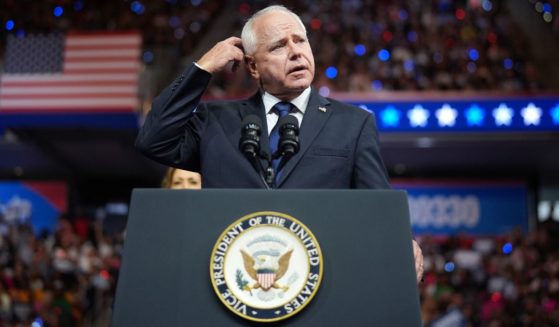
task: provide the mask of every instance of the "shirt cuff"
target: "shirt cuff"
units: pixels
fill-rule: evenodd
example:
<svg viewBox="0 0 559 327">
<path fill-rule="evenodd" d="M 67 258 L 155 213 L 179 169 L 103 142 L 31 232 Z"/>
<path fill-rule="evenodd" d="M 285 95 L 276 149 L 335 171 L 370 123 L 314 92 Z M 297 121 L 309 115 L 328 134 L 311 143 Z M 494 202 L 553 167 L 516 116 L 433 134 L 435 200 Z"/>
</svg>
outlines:
<svg viewBox="0 0 559 327">
<path fill-rule="evenodd" d="M 195 62 L 193 62 L 194 65 L 200 69 L 208 73 L 210 73 L 208 71 Z"/>
</svg>

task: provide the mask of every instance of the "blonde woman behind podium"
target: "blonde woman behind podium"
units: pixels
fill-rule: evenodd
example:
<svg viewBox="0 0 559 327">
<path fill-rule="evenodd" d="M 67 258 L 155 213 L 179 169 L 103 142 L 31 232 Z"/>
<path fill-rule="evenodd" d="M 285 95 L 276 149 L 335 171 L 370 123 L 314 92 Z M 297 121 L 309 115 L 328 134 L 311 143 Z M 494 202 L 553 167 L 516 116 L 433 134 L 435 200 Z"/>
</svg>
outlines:
<svg viewBox="0 0 559 327">
<path fill-rule="evenodd" d="M 201 189 L 201 175 L 198 173 L 171 167 L 169 167 L 162 181 L 162 187 L 172 189 Z"/>
</svg>

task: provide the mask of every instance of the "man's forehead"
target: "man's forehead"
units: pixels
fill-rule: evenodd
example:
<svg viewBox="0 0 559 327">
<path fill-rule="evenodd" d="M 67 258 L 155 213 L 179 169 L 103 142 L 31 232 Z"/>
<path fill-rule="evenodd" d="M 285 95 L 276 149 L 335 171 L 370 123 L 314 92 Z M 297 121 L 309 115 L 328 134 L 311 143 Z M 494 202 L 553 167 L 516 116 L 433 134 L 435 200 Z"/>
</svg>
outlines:
<svg viewBox="0 0 559 327">
<path fill-rule="evenodd" d="M 263 34 L 264 37 L 260 40 L 260 43 L 265 44 L 275 43 L 280 42 L 280 41 L 289 39 L 290 37 L 294 37 L 305 38 L 306 36 L 303 30 L 291 30 L 287 31 L 280 28 L 278 28 L 274 31 L 272 31 L 269 33 Z"/>
</svg>

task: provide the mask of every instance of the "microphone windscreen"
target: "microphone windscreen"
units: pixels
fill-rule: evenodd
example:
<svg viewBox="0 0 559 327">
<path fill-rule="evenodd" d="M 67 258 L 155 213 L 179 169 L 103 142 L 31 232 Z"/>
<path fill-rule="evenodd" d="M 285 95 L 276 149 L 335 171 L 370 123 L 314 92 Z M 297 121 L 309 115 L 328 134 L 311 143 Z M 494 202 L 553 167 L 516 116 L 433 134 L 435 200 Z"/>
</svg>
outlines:
<svg viewBox="0 0 559 327">
<path fill-rule="evenodd" d="M 299 125 L 298 121 L 296 117 L 292 115 L 287 115 L 279 119 L 278 125 L 280 129 L 281 130 L 283 126 L 290 125 L 294 126 L 291 128 L 297 129 L 298 131 Z"/>
<path fill-rule="evenodd" d="M 257 129 L 261 129 L 262 124 L 262 120 L 256 115 L 251 114 L 244 117 L 242 124 L 243 128 L 244 128 L 248 125 L 254 125 L 252 126 L 259 128 Z"/>
</svg>

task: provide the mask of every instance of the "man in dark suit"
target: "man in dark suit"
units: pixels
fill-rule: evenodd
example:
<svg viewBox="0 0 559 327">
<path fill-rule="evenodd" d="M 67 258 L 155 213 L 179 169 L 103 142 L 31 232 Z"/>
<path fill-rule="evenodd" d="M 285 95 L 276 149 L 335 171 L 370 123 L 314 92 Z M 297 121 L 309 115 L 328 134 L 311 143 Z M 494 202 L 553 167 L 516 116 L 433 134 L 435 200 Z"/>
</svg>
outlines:
<svg viewBox="0 0 559 327">
<path fill-rule="evenodd" d="M 278 171 L 274 185 L 278 188 L 389 188 L 388 178 L 379 150 L 376 126 L 373 115 L 359 108 L 321 97 L 310 85 L 314 77 L 314 57 L 308 41 L 305 27 L 298 16 L 282 6 L 270 6 L 256 13 L 244 26 L 241 38 L 231 37 L 218 43 L 185 71 L 173 84 L 165 89 L 155 101 L 136 142 L 137 147 L 147 156 L 167 165 L 200 172 L 204 188 L 261 188 L 268 187 L 255 168 L 239 149 L 243 118 L 254 114 L 262 119 L 261 149 L 269 155 L 269 135 L 275 134 L 273 129 L 283 112 L 294 116 L 300 124 L 300 150 Z M 259 83 L 260 91 L 248 100 L 204 103 L 199 102 L 208 85 L 213 73 L 223 70 L 233 61 L 235 68 L 243 59 L 251 76 Z M 422 260 L 416 267 L 419 275 L 422 268 Z"/>
</svg>

